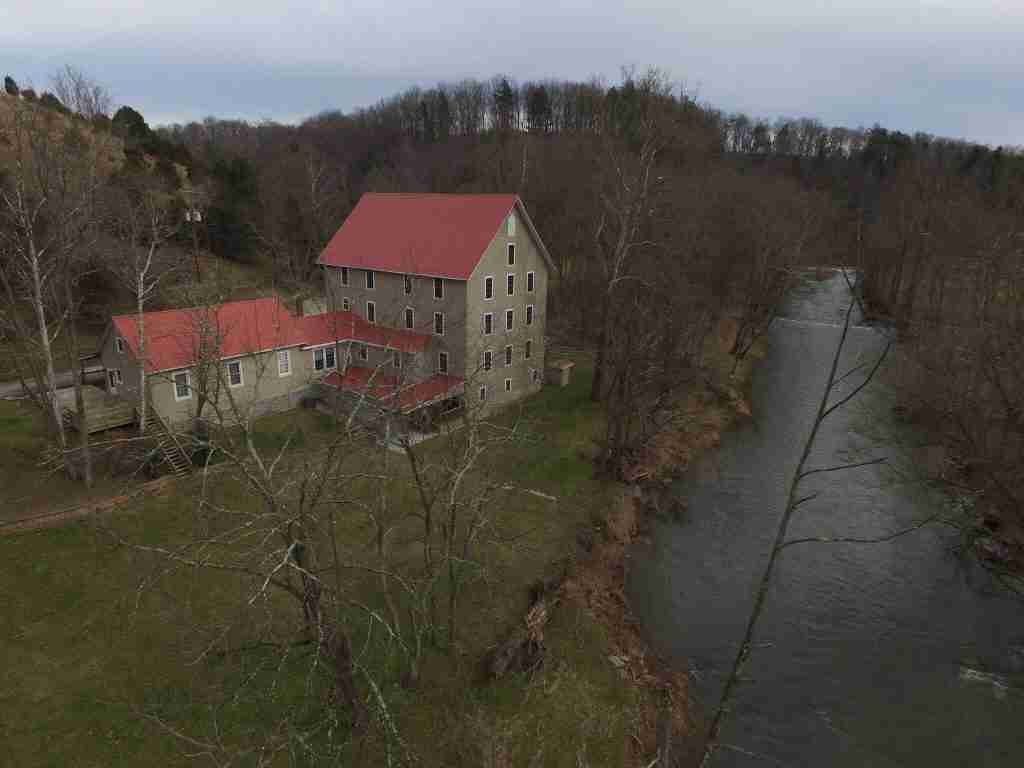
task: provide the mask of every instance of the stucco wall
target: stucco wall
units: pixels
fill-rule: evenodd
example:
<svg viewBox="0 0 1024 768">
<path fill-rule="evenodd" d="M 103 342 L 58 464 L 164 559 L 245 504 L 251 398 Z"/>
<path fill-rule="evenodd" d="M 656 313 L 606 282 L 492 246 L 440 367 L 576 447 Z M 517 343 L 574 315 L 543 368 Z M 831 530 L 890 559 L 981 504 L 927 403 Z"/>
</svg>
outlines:
<svg viewBox="0 0 1024 768">
<path fill-rule="evenodd" d="M 466 282 L 445 279 L 443 299 L 434 299 L 432 278 L 412 276 L 412 292 L 408 296 L 404 292 L 404 275 L 375 271 L 375 288 L 371 290 L 365 288 L 365 270 L 349 269 L 349 286 L 341 286 L 341 268 L 325 267 L 325 283 L 330 309 L 343 309 L 343 298 L 349 298 L 351 311 L 365 319 L 367 301 L 373 301 L 376 307 L 377 323 L 386 327 L 405 328 L 405 307 L 413 307 L 415 330 L 434 336 L 426 353 L 425 365 L 432 372 L 436 367 L 438 352 L 447 351 L 449 358 L 449 372 L 456 376 L 465 368 L 465 332 Z M 434 314 L 437 310 L 444 314 L 445 325 L 443 337 L 434 335 Z"/>
<path fill-rule="evenodd" d="M 520 216 L 514 236 L 508 237 L 505 222 L 491 242 L 467 283 L 466 307 L 467 395 L 472 403 L 479 398 L 479 389 L 483 385 L 487 386 L 487 402 L 494 406 L 505 405 L 538 390 L 542 384 L 545 354 L 544 340 L 549 273 L 540 250 Z M 483 351 L 490 349 L 494 355 L 491 371 L 482 370 Z M 514 323 L 512 332 L 505 331 L 505 312 L 508 308 L 514 310 Z M 488 276 L 494 279 L 494 298 L 485 299 L 485 280 Z M 493 314 L 493 331 L 489 336 L 484 334 L 484 313 Z M 515 244 L 515 266 L 507 266 L 507 247 L 509 243 Z M 511 366 L 505 366 L 505 345 L 513 346 L 513 361 Z M 526 326 L 526 305 L 534 305 L 532 325 Z M 507 276 L 514 274 L 514 295 L 507 295 Z M 527 273 L 532 271 L 534 275 L 534 291 L 527 292 Z M 524 358 L 525 343 L 531 341 L 531 359 Z M 504 379 L 511 379 L 512 392 L 505 392 Z M 538 370 L 538 382 L 531 382 L 531 369 Z"/>
</svg>

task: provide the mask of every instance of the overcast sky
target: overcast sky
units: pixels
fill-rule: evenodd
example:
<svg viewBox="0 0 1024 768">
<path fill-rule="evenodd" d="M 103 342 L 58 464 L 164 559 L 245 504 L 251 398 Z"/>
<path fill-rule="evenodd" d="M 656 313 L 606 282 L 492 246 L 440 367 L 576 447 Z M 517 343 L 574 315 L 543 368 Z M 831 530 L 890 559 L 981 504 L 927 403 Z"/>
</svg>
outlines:
<svg viewBox="0 0 1024 768">
<path fill-rule="evenodd" d="M 574 0 L 473 0 L 77 0 L 0 0 L 0 71 L 42 89 L 55 69 L 67 61 L 89 72 L 108 87 L 117 102 L 136 106 L 152 124 L 187 121 L 209 115 L 290 121 L 333 107 L 345 110 L 372 103 L 410 85 L 506 73 L 520 80 L 535 78 L 584 79 L 597 74 L 613 81 L 623 65 L 662 67 L 715 107 L 764 117 L 813 116 L 830 125 L 892 127 L 999 144 L 1024 145 L 1024 0 L 804 0 L 736 1 L 639 0 L 630 3 Z"/>
</svg>

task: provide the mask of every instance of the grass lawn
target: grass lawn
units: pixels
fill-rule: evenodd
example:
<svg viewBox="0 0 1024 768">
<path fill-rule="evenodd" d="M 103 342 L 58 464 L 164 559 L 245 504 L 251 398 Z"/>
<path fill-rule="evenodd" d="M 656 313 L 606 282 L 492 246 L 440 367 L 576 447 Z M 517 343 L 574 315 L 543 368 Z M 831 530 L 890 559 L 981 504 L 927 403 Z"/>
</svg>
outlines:
<svg viewBox="0 0 1024 768">
<path fill-rule="evenodd" d="M 112 534 L 136 542 L 170 546 L 185 539 L 196 526 L 200 477 L 176 483 L 173 492 L 143 499 L 107 519 L 0 538 L 0 655 L 5 661 L 0 683 L 0 751 L 3 763 L 18 766 L 172 765 L 188 761 L 181 743 L 138 714 L 143 709 L 194 735 L 210 735 L 210 701 L 224 701 L 221 691 L 237 682 L 241 666 L 211 657 L 195 661 L 206 635 L 192 628 L 210 628 L 239 605 L 242 585 L 235 576 L 185 569 L 155 578 L 163 560 L 117 543 Z M 410 751 L 427 766 L 623 765 L 633 729 L 639 691 L 624 685 L 609 662 L 605 631 L 584 612 L 565 604 L 556 611 L 545 634 L 548 651 L 545 664 L 531 676 L 512 675 L 496 683 L 478 682 L 478 661 L 527 608 L 528 586 L 576 549 L 576 532 L 598 518 L 611 499 L 610 489 L 594 478 L 590 460 L 600 412 L 587 400 L 589 369 L 581 359 L 570 388 L 546 388 L 526 405 L 532 437 L 493 458 L 508 469 L 509 483 L 558 497 L 555 503 L 514 488 L 495 501 L 494 517 L 516 544 L 487 543 L 478 556 L 488 567 L 468 584 L 461 601 L 458 653 L 427 652 L 420 684 L 411 692 L 384 678 L 382 692 Z M 298 425 L 297 448 L 317 448 L 329 435 L 329 422 L 314 412 L 297 411 L 261 423 L 260 445 L 273 449 Z M 221 725 L 242 742 L 246 731 L 268 721 L 265 710 L 291 695 L 286 684 L 273 701 L 229 701 L 219 712 Z M 355 514 L 340 523 L 338 545 L 364 553 L 373 534 L 366 518 Z M 217 503 L 236 507 L 255 504 L 247 487 L 223 474 L 214 491 Z M 24 414 L 3 409 L 1 428 L 30 440 Z M 364 755 L 364 765 L 384 765 L 383 754 Z M 18 476 L 2 462 L 5 481 Z M 153 577 L 146 589 L 137 589 L 146 577 Z M 430 440 L 417 450 L 433 451 Z M 274 764 L 290 763 L 283 754 Z"/>
</svg>

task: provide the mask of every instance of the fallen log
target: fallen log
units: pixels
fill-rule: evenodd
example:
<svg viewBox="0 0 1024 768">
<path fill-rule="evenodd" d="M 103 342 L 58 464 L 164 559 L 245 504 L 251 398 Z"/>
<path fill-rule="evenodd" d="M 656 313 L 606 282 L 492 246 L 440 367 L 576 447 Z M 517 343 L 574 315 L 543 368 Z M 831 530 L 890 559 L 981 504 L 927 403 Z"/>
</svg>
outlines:
<svg viewBox="0 0 1024 768">
<path fill-rule="evenodd" d="M 484 660 L 483 675 L 486 679 L 498 679 L 511 672 L 527 672 L 536 669 L 543 661 L 545 649 L 544 642 L 544 629 L 560 599 L 559 591 L 566 575 L 565 569 L 557 578 L 540 580 L 531 587 L 531 604 L 522 621 L 513 628 L 502 642 L 488 653 Z"/>
</svg>

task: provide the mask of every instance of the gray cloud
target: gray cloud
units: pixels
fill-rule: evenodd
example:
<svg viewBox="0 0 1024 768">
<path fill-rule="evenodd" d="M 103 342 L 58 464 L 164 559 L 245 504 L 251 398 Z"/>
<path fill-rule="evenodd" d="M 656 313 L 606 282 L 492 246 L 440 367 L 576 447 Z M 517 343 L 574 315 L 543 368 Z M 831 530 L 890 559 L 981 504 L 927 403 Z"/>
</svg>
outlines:
<svg viewBox="0 0 1024 768">
<path fill-rule="evenodd" d="M 1024 5 L 1010 0 L 831 0 L 778 0 L 769 4 L 721 0 L 712 5 L 663 0 L 612 3 L 519 1 L 516 5 L 489 0 L 456 4 L 427 0 L 272 3 L 261 0 L 146 2 L 139 0 L 86 0 L 3 9 L 8 0 L 0 0 L 0 13 L 18 21 L 0 26 L 0 69 L 41 81 L 65 60 L 90 71 L 109 86 L 117 99 L 141 109 L 152 122 L 193 119 L 209 114 L 290 120 L 322 110 L 369 104 L 407 86 L 505 72 L 520 78 L 615 78 L 621 65 L 661 66 L 686 82 L 703 100 L 725 110 L 744 110 L 760 116 L 813 116 L 833 125 L 884 125 L 1003 144 L 1024 144 L 1024 102 L 1019 74 L 1024 71 Z"/>
</svg>

